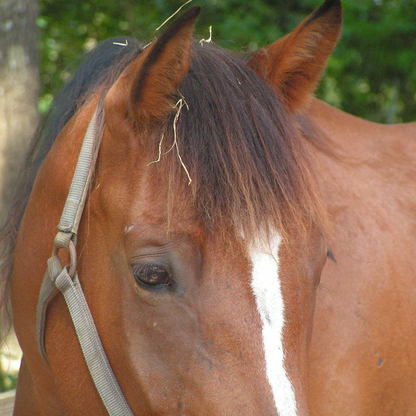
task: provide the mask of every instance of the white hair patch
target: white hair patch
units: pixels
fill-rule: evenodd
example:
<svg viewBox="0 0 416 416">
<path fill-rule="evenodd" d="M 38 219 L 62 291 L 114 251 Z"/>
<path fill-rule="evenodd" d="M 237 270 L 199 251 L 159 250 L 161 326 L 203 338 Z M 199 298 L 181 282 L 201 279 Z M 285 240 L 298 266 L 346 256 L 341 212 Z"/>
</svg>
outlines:
<svg viewBox="0 0 416 416">
<path fill-rule="evenodd" d="M 252 274 L 251 287 L 254 294 L 257 307 L 261 320 L 264 355 L 267 379 L 271 389 L 276 409 L 279 416 L 297 416 L 295 393 L 292 384 L 286 372 L 284 365 L 285 356 L 283 348 L 284 310 L 284 305 L 279 274 L 279 247 L 282 239 L 278 236 L 268 244 L 256 244 L 251 248 L 249 253 L 252 264 Z"/>
</svg>

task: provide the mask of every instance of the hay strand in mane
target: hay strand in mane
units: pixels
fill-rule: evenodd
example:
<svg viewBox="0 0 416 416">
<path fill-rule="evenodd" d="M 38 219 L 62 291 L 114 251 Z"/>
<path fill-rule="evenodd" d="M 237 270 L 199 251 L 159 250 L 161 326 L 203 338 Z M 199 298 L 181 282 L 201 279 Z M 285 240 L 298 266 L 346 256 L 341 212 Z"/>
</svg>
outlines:
<svg viewBox="0 0 416 416">
<path fill-rule="evenodd" d="M 160 30 L 161 28 L 175 16 L 188 4 L 191 2 L 192 2 L 192 0 L 188 0 L 183 4 L 172 14 L 159 25 L 155 30 L 156 31 Z"/>
</svg>

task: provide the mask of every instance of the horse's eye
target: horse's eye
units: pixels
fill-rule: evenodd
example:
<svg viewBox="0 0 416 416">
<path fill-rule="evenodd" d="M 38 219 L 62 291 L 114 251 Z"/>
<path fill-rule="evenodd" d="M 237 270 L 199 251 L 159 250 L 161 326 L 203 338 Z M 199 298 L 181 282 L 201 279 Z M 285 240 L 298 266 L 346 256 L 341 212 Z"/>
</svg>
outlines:
<svg viewBox="0 0 416 416">
<path fill-rule="evenodd" d="M 142 264 L 138 265 L 133 265 L 133 273 L 135 278 L 138 283 L 145 287 L 154 288 L 170 286 L 172 282 L 170 274 L 168 270 L 164 267 L 160 265 L 156 264 Z"/>
</svg>

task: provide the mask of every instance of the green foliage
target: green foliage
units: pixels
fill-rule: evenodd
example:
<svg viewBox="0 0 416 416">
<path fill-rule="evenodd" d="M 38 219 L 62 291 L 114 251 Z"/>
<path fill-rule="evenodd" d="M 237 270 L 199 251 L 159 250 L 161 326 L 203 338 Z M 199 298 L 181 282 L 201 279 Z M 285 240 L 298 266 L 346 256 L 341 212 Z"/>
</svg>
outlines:
<svg viewBox="0 0 416 416">
<path fill-rule="evenodd" d="M 14 389 L 16 388 L 17 380 L 17 374 L 14 373 L 12 374 L 4 369 L 2 363 L 1 359 L 0 361 L 0 393 L 3 392 Z M 0 351 L 0 359 L 4 358 L 4 356 L 8 357 L 8 354 L 4 351 Z"/>
<path fill-rule="evenodd" d="M 358 1 L 344 1 L 344 13 L 345 19 L 343 37 L 328 67 L 327 75 L 322 83 L 320 91 L 324 98 L 328 98 L 328 94 L 335 90 L 336 94 L 337 104 L 347 111 L 377 121 L 392 122 L 416 120 L 416 3 L 412 0 L 362 0 Z"/>
<path fill-rule="evenodd" d="M 17 384 L 17 375 L 15 374 L 11 375 L 6 373 L 0 372 L 0 393 L 3 392 L 10 390 L 15 389 Z"/>
<path fill-rule="evenodd" d="M 345 21 L 343 36 L 339 45 L 328 65 L 328 69 L 317 94 L 326 101 L 354 114 L 376 121 L 389 122 L 408 121 L 416 118 L 416 2 L 412 0 L 343 0 Z M 156 0 L 149 2 L 130 0 L 119 2 L 112 0 L 91 0 L 87 2 L 79 0 L 41 0 L 41 13 L 38 22 L 42 34 L 41 38 L 43 90 L 40 107 L 44 112 L 50 104 L 53 93 L 59 89 L 78 63 L 82 54 L 90 49 L 99 41 L 112 36 L 134 36 L 145 41 L 151 40 L 155 35 L 155 29 L 162 21 L 176 10 L 182 2 L 170 0 Z M 198 25 L 196 37 L 207 38 L 209 25 L 213 26 L 213 38 L 219 45 L 233 50 L 252 51 L 275 40 L 292 29 L 319 5 L 319 0 L 252 0 L 246 3 L 239 0 L 194 0 L 194 4 L 202 5 L 203 11 Z"/>
</svg>

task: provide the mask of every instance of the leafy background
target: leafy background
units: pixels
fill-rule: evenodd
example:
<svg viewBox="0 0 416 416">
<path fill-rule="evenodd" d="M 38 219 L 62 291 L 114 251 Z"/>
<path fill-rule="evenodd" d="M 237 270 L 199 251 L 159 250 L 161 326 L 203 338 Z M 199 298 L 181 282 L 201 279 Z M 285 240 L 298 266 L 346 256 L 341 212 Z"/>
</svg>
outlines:
<svg viewBox="0 0 416 416">
<path fill-rule="evenodd" d="M 392 123 L 416 119 L 416 0 L 344 0 L 344 28 L 341 40 L 329 62 L 327 71 L 317 93 L 319 97 L 332 104 L 349 112 L 374 121 Z M 118 2 L 111 0 L 41 0 L 41 12 L 38 22 L 41 32 L 40 46 L 42 59 L 41 68 L 43 90 L 40 105 L 42 113 L 47 110 L 52 100 L 53 93 L 57 91 L 75 68 L 83 53 L 89 50 L 99 41 L 112 36 L 135 36 L 143 41 L 151 40 L 155 35 L 155 28 L 183 3 L 171 0 L 155 0 L 151 1 L 125 0 Z M 204 38 L 208 37 L 208 27 L 212 24 L 214 41 L 224 47 L 232 50 L 251 51 L 273 41 L 291 30 L 320 4 L 320 0 L 249 0 L 194 0 L 192 4 L 200 4 L 203 8 L 197 29 L 196 37 Z"/>
</svg>

